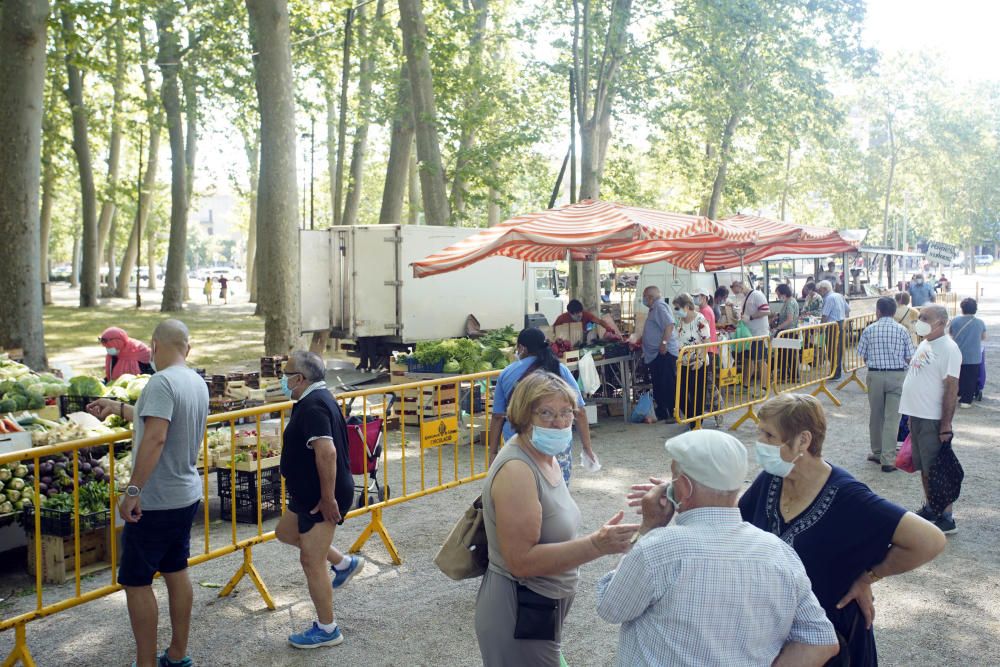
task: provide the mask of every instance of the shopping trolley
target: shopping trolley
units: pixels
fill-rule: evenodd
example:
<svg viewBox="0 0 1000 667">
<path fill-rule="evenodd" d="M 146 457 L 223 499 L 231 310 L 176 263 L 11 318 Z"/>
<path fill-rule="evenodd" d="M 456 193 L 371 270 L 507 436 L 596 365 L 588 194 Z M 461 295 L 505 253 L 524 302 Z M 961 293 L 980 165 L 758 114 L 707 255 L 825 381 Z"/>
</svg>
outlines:
<svg viewBox="0 0 1000 667">
<path fill-rule="evenodd" d="M 390 497 L 390 490 L 388 484 L 383 488 L 379 483 L 377 474 L 380 467 L 384 443 L 383 424 L 395 399 L 394 394 L 389 394 L 389 399 L 381 412 L 382 416 L 374 415 L 360 415 L 347 417 L 346 424 L 348 436 L 350 467 L 352 475 L 361 478 L 355 480 L 355 489 L 357 496 L 355 507 L 363 507 L 365 503 L 365 494 L 364 475 L 367 470 L 368 480 L 367 492 L 369 506 Z M 346 413 L 350 414 L 353 402 L 346 405 Z M 367 444 L 367 467 L 365 452 Z"/>
</svg>

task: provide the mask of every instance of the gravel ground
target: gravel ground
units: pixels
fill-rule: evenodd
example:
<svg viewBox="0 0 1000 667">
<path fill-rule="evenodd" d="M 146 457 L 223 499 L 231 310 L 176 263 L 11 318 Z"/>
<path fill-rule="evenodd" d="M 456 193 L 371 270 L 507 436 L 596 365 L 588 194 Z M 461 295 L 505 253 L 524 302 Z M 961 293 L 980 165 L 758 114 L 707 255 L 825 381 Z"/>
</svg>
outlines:
<svg viewBox="0 0 1000 667">
<path fill-rule="evenodd" d="M 198 665 L 229 666 L 266 661 L 275 666 L 323 665 L 332 662 L 375 665 L 480 665 L 473 625 L 474 604 L 478 581 L 452 582 L 437 571 L 431 560 L 453 522 L 479 492 L 479 482 L 421 498 L 386 510 L 385 522 L 405 562 L 393 567 L 382 544 L 371 539 L 362 550 L 369 564 L 336 598 L 336 615 L 347 640 L 339 647 L 301 653 L 285 645 L 286 636 L 310 623 L 313 613 L 294 549 L 272 542 L 254 549 L 254 559 L 278 606 L 271 613 L 246 579 L 230 598 L 217 598 L 218 589 L 202 586 L 225 583 L 240 562 L 237 554 L 194 567 L 195 603 L 190 652 Z M 1000 492 L 995 476 L 999 448 L 989 433 L 1000 424 L 1000 344 L 995 333 L 987 352 L 991 366 L 984 401 L 956 415 L 956 450 L 967 472 L 962 496 L 954 512 L 960 528 L 940 557 L 922 569 L 878 583 L 876 627 L 880 658 L 883 665 L 1000 665 L 1000 528 L 997 521 Z M 594 431 L 595 447 L 605 468 L 594 476 L 576 468 L 571 488 L 584 516 L 584 530 L 591 531 L 623 507 L 626 486 L 652 473 L 663 474 L 668 463 L 661 443 L 680 427 L 629 425 L 606 418 Z M 122 592 L 28 625 L 28 643 L 39 665 L 131 665 L 133 646 Z M 884 474 L 867 461 L 867 402 L 856 384 L 836 393 L 844 405 L 835 408 L 824 398 L 831 424 L 825 455 L 830 461 L 843 466 L 882 495 L 911 509 L 920 506 L 920 480 L 903 472 Z M 570 665 L 612 665 L 618 632 L 595 616 L 593 594 L 596 580 L 615 564 L 611 557 L 583 566 L 580 589 L 565 629 L 565 656 Z M 7 575 L 1 580 L 4 617 L 29 609 L 35 600 L 27 577 Z M 1000 331 L 1000 298 L 989 296 L 979 312 L 992 332 Z M 336 544 L 347 546 L 365 526 L 363 519 L 354 519 L 338 530 Z M 161 604 L 161 644 L 168 642 L 166 595 L 161 581 L 154 585 Z M 978 277 L 988 295 L 1000 294 L 1000 277 Z M 752 425 L 743 425 L 736 434 L 748 445 L 755 438 Z M 971 294 L 975 282 L 960 277 L 955 281 L 960 294 Z M 2 652 L 9 652 L 14 636 L 9 632 L 0 637 Z M 220 539 L 228 537 L 228 527 L 219 526 Z M 426 469 L 436 476 L 436 461 Z"/>
</svg>

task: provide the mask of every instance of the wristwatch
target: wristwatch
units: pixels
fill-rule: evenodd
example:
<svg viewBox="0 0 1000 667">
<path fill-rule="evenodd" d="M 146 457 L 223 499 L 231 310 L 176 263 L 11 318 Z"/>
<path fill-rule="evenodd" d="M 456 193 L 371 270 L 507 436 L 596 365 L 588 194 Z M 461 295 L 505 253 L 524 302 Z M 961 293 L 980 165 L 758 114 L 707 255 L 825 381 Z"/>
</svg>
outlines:
<svg viewBox="0 0 1000 667">
<path fill-rule="evenodd" d="M 884 577 L 878 575 L 874 573 L 873 569 L 868 569 L 866 572 L 872 584 L 876 583 Z"/>
<path fill-rule="evenodd" d="M 125 490 L 126 496 L 131 497 L 139 497 L 141 494 L 142 488 L 135 485 L 128 485 Z"/>
</svg>

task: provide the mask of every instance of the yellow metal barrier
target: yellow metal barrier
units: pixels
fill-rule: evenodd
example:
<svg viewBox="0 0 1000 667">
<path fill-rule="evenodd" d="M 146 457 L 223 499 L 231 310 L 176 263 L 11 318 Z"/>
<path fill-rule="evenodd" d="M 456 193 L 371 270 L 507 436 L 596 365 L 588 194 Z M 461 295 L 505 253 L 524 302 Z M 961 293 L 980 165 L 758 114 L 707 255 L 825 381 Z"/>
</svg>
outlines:
<svg viewBox="0 0 1000 667">
<path fill-rule="evenodd" d="M 692 428 L 700 428 L 704 419 L 739 410 L 746 411 L 729 429 L 735 430 L 748 419 L 758 420 L 754 406 L 766 400 L 770 389 L 771 373 L 769 367 L 768 336 L 761 336 L 687 346 L 680 349 L 676 366 L 674 417 L 680 424 L 692 424 Z"/>
<path fill-rule="evenodd" d="M 841 322 L 827 322 L 782 331 L 772 341 L 770 365 L 772 369 L 771 391 L 774 395 L 790 391 L 796 391 L 816 385 L 812 395 L 826 394 L 837 407 L 842 403 L 830 392 L 826 383 L 836 375 L 838 358 L 843 352 L 841 344 Z"/>
<path fill-rule="evenodd" d="M 949 292 L 938 295 L 935 301 L 950 311 L 950 316 L 955 317 L 960 314 L 959 309 L 960 299 L 957 292 Z"/>
<path fill-rule="evenodd" d="M 30 667 L 36 664 L 27 646 L 25 624 L 122 590 L 117 580 L 119 519 L 116 486 L 126 480 L 115 480 L 115 454 L 130 448 L 132 432 L 118 432 L 102 436 L 0 455 L 0 464 L 28 461 L 34 476 L 33 494 L 34 501 L 33 524 L 36 599 L 34 609 L 0 620 L 0 631 L 15 629 L 14 647 L 2 664 L 6 667 L 20 663 Z M 500 373 L 495 371 L 470 375 L 448 377 L 336 395 L 343 408 L 361 399 L 361 414 L 381 417 L 382 450 L 378 467 L 386 494 L 375 503 L 369 499 L 371 450 L 366 428 L 361 429 L 363 449 L 361 505 L 346 512 L 345 519 L 369 514 L 369 523 L 349 550 L 356 553 L 373 534 L 379 534 L 395 564 L 402 563 L 382 520 L 382 509 L 485 477 L 488 469 L 488 451 L 490 380 Z M 229 531 L 225 537 L 213 532 L 209 512 L 211 455 L 208 428 L 203 437 L 201 456 L 203 487 L 203 520 L 204 545 L 201 553 L 189 557 L 189 566 L 242 551 L 242 561 L 234 575 L 220 591 L 219 597 L 228 596 L 244 576 L 250 578 L 270 610 L 276 606 L 252 558 L 252 547 L 275 538 L 274 530 L 264 532 L 264 474 L 276 461 L 262 461 L 262 418 L 278 414 L 276 441 L 280 450 L 284 427 L 294 403 L 289 401 L 209 416 L 208 425 L 229 424 L 229 449 L 224 468 L 229 470 Z M 42 513 L 39 509 L 41 463 L 55 456 L 70 455 L 74 480 L 78 480 L 82 452 L 94 448 L 108 455 L 109 508 L 108 543 L 110 581 L 84 592 L 81 565 L 80 484 L 73 484 L 73 521 L 74 594 L 55 601 L 46 599 L 43 577 Z M 255 534 L 241 538 L 237 526 L 237 472 L 251 472 L 254 476 L 256 500 Z M 389 443 L 389 394 L 404 406 L 408 397 L 418 396 L 416 418 L 402 408 L 399 420 L 399 443 Z M 401 473 L 400 496 L 388 497 L 390 461 L 395 465 L 397 450 Z M 248 438 L 259 454 L 238 462 L 238 439 L 245 447 Z M 460 425 L 463 414 L 459 390 L 470 388 L 468 423 Z M 419 465 L 419 485 L 407 481 L 408 466 Z M 424 468 L 427 461 L 436 462 L 436 479 L 429 480 Z M 443 451 L 450 446 L 453 463 L 446 475 Z M 285 511 L 285 483 L 280 479 L 280 513 Z M 407 456 L 407 438 L 419 448 L 416 456 Z M 477 463 L 476 444 L 482 437 L 483 453 Z M 468 445 L 468 460 L 460 462 L 459 452 Z M 382 402 L 369 406 L 370 398 L 380 396 Z M 255 437 L 249 434 L 248 424 L 255 424 Z M 477 399 L 475 386 L 484 387 Z M 238 436 L 242 424 L 247 431 Z"/>
<path fill-rule="evenodd" d="M 843 365 L 842 369 L 844 373 L 850 373 L 850 375 L 841 381 L 837 389 L 842 390 L 852 381 L 857 383 L 863 391 L 867 392 L 867 386 L 858 375 L 858 371 L 865 367 L 865 361 L 858 353 L 858 345 L 862 331 L 877 320 L 875 312 L 845 319 L 844 322 L 842 344 Z"/>
</svg>

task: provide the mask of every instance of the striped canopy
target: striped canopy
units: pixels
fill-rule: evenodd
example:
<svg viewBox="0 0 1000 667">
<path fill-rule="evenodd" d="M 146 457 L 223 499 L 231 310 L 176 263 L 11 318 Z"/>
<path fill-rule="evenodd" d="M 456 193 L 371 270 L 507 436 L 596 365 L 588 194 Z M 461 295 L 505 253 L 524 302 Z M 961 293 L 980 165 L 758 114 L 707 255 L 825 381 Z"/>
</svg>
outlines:
<svg viewBox="0 0 1000 667">
<path fill-rule="evenodd" d="M 695 270 L 703 266 L 705 271 L 715 271 L 764 260 L 770 257 L 803 254 L 828 254 L 856 251 L 859 243 L 846 239 L 835 229 L 805 226 L 757 216 L 737 215 L 722 219 L 723 223 L 739 229 L 757 232 L 756 240 L 745 244 L 731 244 L 727 247 L 708 247 L 691 250 L 660 252 L 652 250 L 638 254 L 631 258 L 630 264 L 643 264 L 664 260 L 681 267 Z"/>
<path fill-rule="evenodd" d="M 661 212 L 607 202 L 586 200 L 579 203 L 516 217 L 464 239 L 413 264 L 414 276 L 418 278 L 456 270 L 491 256 L 499 255 L 530 262 L 591 258 L 614 260 L 627 260 L 641 253 L 655 250 L 661 253 L 691 251 L 708 247 L 720 248 L 753 244 L 758 232 L 750 227 L 739 227 L 699 216 Z"/>
</svg>

